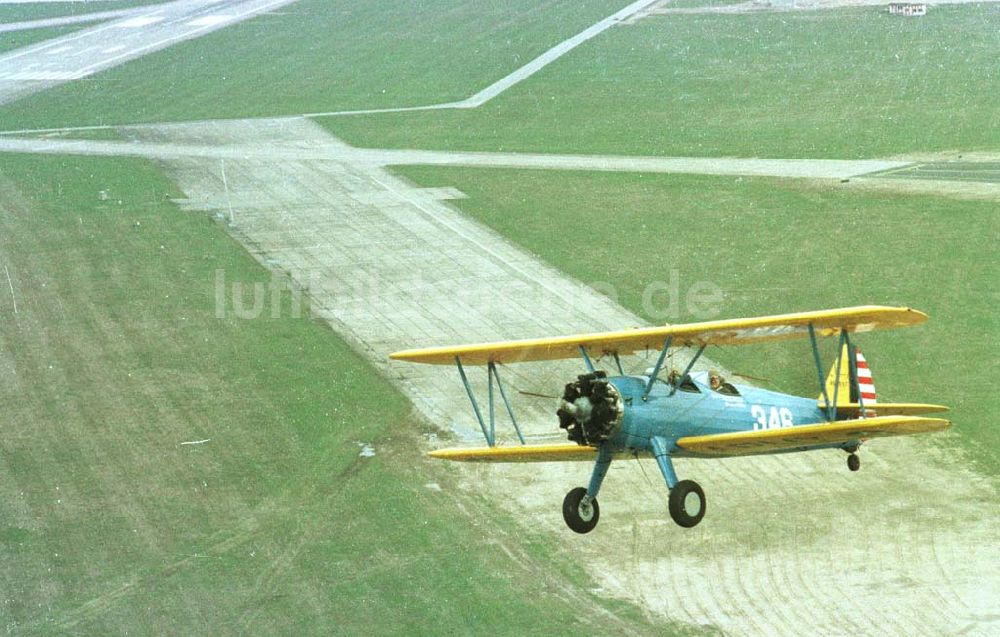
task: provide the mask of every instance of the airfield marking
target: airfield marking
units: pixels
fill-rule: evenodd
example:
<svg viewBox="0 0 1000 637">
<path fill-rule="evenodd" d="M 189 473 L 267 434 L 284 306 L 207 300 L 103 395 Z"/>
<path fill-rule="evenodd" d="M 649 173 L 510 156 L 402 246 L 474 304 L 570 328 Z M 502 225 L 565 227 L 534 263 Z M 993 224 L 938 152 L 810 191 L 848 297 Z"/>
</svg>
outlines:
<svg viewBox="0 0 1000 637">
<path fill-rule="evenodd" d="M 4 267 L 5 273 L 9 288 L 12 300 L 13 306 L 13 311 L 15 315 L 18 314 L 18 310 L 17 306 L 15 293 L 9 271 L 6 265 Z"/>
<path fill-rule="evenodd" d="M 209 15 L 184 23 L 191 26 L 211 26 L 221 24 L 233 19 L 233 16 L 229 15 Z"/>
<path fill-rule="evenodd" d="M 152 25 L 163 21 L 166 19 L 161 16 L 141 16 L 114 23 L 114 28 L 138 28 Z"/>
</svg>

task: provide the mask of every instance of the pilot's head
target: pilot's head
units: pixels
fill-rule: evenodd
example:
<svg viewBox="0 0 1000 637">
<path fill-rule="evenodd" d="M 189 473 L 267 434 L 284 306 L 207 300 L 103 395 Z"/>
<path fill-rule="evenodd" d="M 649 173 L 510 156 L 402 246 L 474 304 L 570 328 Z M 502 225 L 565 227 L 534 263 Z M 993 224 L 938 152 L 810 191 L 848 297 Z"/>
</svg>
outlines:
<svg viewBox="0 0 1000 637">
<path fill-rule="evenodd" d="M 709 384 L 712 389 L 718 389 L 722 383 L 722 379 L 720 375 L 717 370 L 713 369 L 709 371 Z"/>
</svg>

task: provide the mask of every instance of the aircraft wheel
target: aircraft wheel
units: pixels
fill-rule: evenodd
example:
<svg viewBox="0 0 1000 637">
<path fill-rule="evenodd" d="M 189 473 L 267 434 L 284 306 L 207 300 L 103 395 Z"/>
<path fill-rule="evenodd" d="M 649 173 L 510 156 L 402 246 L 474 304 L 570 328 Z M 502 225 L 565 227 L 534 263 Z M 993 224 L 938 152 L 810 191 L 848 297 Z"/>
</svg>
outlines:
<svg viewBox="0 0 1000 637">
<path fill-rule="evenodd" d="M 860 457 L 856 453 L 852 453 L 848 456 L 847 463 L 848 467 L 850 471 L 855 472 L 859 470 L 861 465 Z"/>
<path fill-rule="evenodd" d="M 703 490 L 696 482 L 689 480 L 684 480 L 677 483 L 669 493 L 669 511 L 672 518 L 678 525 L 687 528 L 695 527 L 704 516 L 706 509 L 706 500 Z"/>
<path fill-rule="evenodd" d="M 599 519 L 599 506 L 596 499 L 586 498 L 587 489 L 583 487 L 577 487 L 568 492 L 564 499 L 563 506 L 563 517 L 568 527 L 576 533 L 584 534 L 589 532 L 595 528 Z"/>
</svg>

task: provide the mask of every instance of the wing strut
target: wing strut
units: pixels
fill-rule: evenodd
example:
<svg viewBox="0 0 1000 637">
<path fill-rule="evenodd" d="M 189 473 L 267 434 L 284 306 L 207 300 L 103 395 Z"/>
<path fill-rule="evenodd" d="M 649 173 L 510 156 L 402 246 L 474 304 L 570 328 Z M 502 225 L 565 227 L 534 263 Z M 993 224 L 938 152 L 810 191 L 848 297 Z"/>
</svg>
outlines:
<svg viewBox="0 0 1000 637">
<path fill-rule="evenodd" d="M 625 376 L 625 372 L 623 368 L 619 354 L 617 352 L 613 352 L 613 358 L 616 364 L 618 371 L 620 375 Z"/>
<path fill-rule="evenodd" d="M 708 345 L 703 344 L 698 350 L 695 355 L 690 361 L 686 368 L 670 391 L 669 396 L 673 396 L 676 392 L 678 388 L 685 380 L 697 361 Z"/>
<path fill-rule="evenodd" d="M 842 331 L 838 339 L 838 352 L 835 370 L 835 375 L 833 399 L 833 404 L 827 407 L 827 419 L 831 421 L 836 420 L 837 414 L 837 407 L 839 398 L 840 384 L 840 377 L 843 361 L 843 354 L 845 350 L 845 344 L 849 338 L 847 333 Z"/>
<path fill-rule="evenodd" d="M 859 407 L 859 418 L 864 419 L 866 415 L 863 398 L 857 372 L 857 365 L 856 350 L 851 344 L 849 336 L 845 332 L 844 336 L 848 351 L 848 359 L 850 374 L 850 382 L 857 394 Z"/>
<path fill-rule="evenodd" d="M 643 401 L 646 401 L 650 392 L 654 382 L 658 375 L 665 358 L 673 340 L 673 335 L 668 335 L 665 339 L 652 373 L 648 379 L 642 397 Z"/>
<path fill-rule="evenodd" d="M 851 343 L 849 334 L 847 330 L 840 330 L 838 341 L 838 350 L 835 375 L 833 398 L 832 403 L 828 394 L 823 376 L 823 368 L 820 358 L 814 326 L 810 322 L 808 330 L 824 404 L 824 413 L 827 421 L 835 421 L 840 388 L 840 372 L 843 362 L 843 354 L 845 347 L 848 353 L 848 362 L 850 373 L 849 390 L 853 390 L 858 396 L 859 418 L 866 418 L 863 399 L 861 395 L 859 380 L 857 374 L 857 364 L 856 351 Z"/>
<path fill-rule="evenodd" d="M 814 327 L 813 323 L 809 323 L 807 326 L 815 364 L 816 366 L 818 378 L 824 402 L 824 413 L 827 420 L 831 420 L 831 405 L 829 396 L 827 392 L 823 376 L 823 369 L 821 361 Z M 845 332 L 841 331 L 841 338 Z"/>
<path fill-rule="evenodd" d="M 488 369 L 496 383 L 505 406 L 519 440 L 522 445 L 526 444 L 523 436 L 515 416 L 506 392 L 501 382 L 494 362 L 488 364 Z M 490 385 L 492 389 L 492 381 Z"/>
<path fill-rule="evenodd" d="M 487 444 L 491 447 L 495 446 L 496 440 L 495 432 L 496 428 L 496 422 L 494 388 L 495 383 L 518 438 L 522 445 L 526 444 L 505 389 L 500 379 L 495 363 L 490 361 L 487 366 L 488 378 L 488 428 L 471 387 L 460 358 L 456 356 L 455 361 L 461 379 Z"/>
<path fill-rule="evenodd" d="M 456 356 L 454 359 L 458 369 L 461 379 L 471 403 L 474 412 L 480 425 L 482 432 L 487 443 L 490 447 L 494 446 L 494 440 L 487 428 L 482 416 L 481 412 L 472 390 L 461 362 L 460 357 Z M 491 401 L 491 417 L 492 415 L 492 399 Z M 493 424 L 491 418 L 491 430 Z"/>
<path fill-rule="evenodd" d="M 585 346 L 581 344 L 579 347 L 579 351 L 581 355 L 585 365 L 589 373 L 594 373 L 596 370 L 588 354 Z"/>
</svg>

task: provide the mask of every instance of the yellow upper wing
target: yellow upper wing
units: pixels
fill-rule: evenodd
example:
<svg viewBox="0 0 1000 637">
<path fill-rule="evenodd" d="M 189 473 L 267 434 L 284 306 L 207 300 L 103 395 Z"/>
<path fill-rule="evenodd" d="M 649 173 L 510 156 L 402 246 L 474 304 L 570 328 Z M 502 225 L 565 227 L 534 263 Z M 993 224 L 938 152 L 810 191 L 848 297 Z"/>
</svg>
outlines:
<svg viewBox="0 0 1000 637">
<path fill-rule="evenodd" d="M 439 347 L 400 351 L 391 355 L 391 359 L 434 364 L 452 364 L 457 356 L 468 365 L 562 359 L 579 356 L 579 347 L 584 346 L 590 354 L 597 356 L 614 353 L 627 354 L 640 350 L 660 349 L 668 336 L 672 338 L 672 346 L 741 344 L 808 336 L 808 326 L 812 324 L 818 336 L 835 335 L 841 331 L 864 332 L 880 328 L 902 327 L 920 323 L 928 319 L 926 314 L 909 308 L 876 306 L 855 307 L 750 318 L 733 319 L 628 330 L 448 347 Z"/>
<path fill-rule="evenodd" d="M 847 443 L 858 440 L 879 437 L 916 434 L 939 431 L 950 427 L 951 423 L 942 419 L 907 416 L 882 416 L 866 419 L 841 421 L 784 428 L 679 438 L 676 443 L 682 450 L 709 456 L 733 456 L 761 454 L 796 448 L 839 443 Z"/>
</svg>

